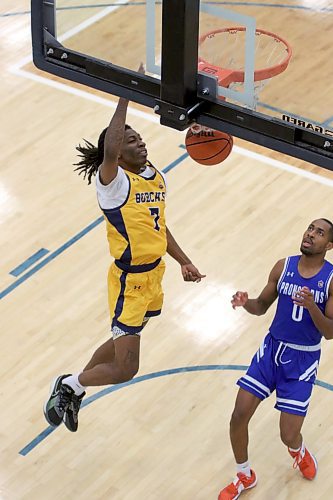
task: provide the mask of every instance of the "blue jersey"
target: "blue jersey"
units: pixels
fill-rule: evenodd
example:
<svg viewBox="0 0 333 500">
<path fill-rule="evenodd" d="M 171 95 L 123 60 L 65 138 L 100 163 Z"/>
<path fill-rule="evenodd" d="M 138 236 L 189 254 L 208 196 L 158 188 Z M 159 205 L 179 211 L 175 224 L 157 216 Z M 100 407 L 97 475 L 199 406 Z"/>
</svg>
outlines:
<svg viewBox="0 0 333 500">
<path fill-rule="evenodd" d="M 308 346 L 321 343 L 322 336 L 313 322 L 307 309 L 293 304 L 292 296 L 303 287 L 308 287 L 313 294 L 315 302 L 322 312 L 325 313 L 325 308 L 328 297 L 329 286 L 333 275 L 333 265 L 325 260 L 321 270 L 314 276 L 310 278 L 305 278 L 300 275 L 298 271 L 298 265 L 301 255 L 286 258 L 284 268 L 277 285 L 278 295 L 278 302 L 275 316 L 269 330 L 274 339 L 289 343 Z"/>
</svg>

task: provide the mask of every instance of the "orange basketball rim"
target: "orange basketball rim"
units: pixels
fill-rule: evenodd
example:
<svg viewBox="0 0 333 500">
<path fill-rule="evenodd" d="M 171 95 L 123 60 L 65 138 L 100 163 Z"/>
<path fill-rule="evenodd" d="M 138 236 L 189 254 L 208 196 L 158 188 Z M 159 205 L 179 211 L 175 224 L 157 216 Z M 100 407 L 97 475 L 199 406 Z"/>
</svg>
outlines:
<svg viewBox="0 0 333 500">
<path fill-rule="evenodd" d="M 211 57 L 208 61 L 208 57 L 199 55 L 198 70 L 202 71 L 217 77 L 219 85 L 227 88 L 233 83 L 244 83 L 245 75 L 244 62 L 238 58 L 234 48 L 237 44 L 235 42 L 235 37 L 245 38 L 246 28 L 241 26 L 218 29 L 209 32 L 203 35 L 199 39 L 199 51 L 205 51 L 206 47 L 214 40 L 218 44 L 220 51 L 215 46 L 210 52 Z M 255 46 L 256 66 L 259 58 L 259 65 L 254 72 L 254 81 L 257 82 L 267 80 L 280 74 L 288 67 L 292 54 L 292 49 L 289 43 L 281 37 L 269 31 L 261 29 L 256 29 L 256 37 L 261 40 Z M 231 48 L 230 56 L 228 61 L 228 55 L 223 55 L 226 44 Z M 217 62 L 210 60 L 215 58 L 217 53 L 222 54 L 220 57 L 221 61 Z M 230 43 L 230 37 L 233 37 L 233 44 Z M 244 50 L 245 44 L 244 39 L 242 47 Z"/>
</svg>

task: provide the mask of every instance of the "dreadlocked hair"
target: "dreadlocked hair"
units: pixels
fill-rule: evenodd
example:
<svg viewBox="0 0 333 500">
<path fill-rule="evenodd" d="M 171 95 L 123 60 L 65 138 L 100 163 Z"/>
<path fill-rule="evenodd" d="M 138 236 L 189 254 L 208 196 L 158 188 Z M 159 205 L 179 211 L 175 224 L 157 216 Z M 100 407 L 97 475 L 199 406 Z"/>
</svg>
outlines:
<svg viewBox="0 0 333 500">
<path fill-rule="evenodd" d="M 103 162 L 104 152 L 104 140 L 107 129 L 105 128 L 100 135 L 99 138 L 97 147 L 90 142 L 84 139 L 84 145 L 79 144 L 75 149 L 81 154 L 77 155 L 82 159 L 77 163 L 73 164 L 77 167 L 73 170 L 78 172 L 79 175 L 83 174 L 83 179 L 88 179 L 88 184 L 92 184 L 91 183 L 92 176 L 95 176 L 98 170 L 99 165 Z"/>
<path fill-rule="evenodd" d="M 101 133 L 99 137 L 97 147 L 90 142 L 84 139 L 85 144 L 82 147 L 80 143 L 75 149 L 81 154 L 77 155 L 82 159 L 78 163 L 72 164 L 77 167 L 73 170 L 78 172 L 79 175 L 83 174 L 83 180 L 87 177 L 88 181 L 88 185 L 91 184 L 92 176 L 95 176 L 97 172 L 100 165 L 102 164 L 104 156 L 104 144 L 107 127 Z M 126 124 L 125 126 L 125 130 L 132 128 Z"/>
</svg>

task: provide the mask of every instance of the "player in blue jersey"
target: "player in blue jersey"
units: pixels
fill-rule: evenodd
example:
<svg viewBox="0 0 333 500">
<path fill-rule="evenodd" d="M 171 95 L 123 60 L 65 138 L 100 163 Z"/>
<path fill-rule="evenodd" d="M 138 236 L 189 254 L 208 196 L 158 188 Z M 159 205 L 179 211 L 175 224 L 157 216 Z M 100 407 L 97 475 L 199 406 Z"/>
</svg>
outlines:
<svg viewBox="0 0 333 500">
<path fill-rule="evenodd" d="M 276 394 L 275 408 L 280 411 L 280 434 L 282 442 L 288 447 L 289 453 L 294 460 L 294 464 L 306 479 L 314 479 L 317 471 L 317 463 L 315 458 L 304 445 L 301 429 L 307 412 L 320 358 L 320 346 L 322 337 L 333 339 L 333 265 L 324 259 L 326 252 L 333 248 L 333 223 L 326 219 L 321 218 L 312 222 L 304 233 L 300 249 L 301 255 L 293 256 L 278 261 L 272 269 L 267 283 L 257 299 L 249 299 L 247 292 L 237 291 L 231 302 L 234 309 L 241 306 L 249 313 L 255 315 L 263 315 L 278 297 L 278 302 L 275 316 L 267 334 L 254 357 L 246 373 L 238 381 L 239 388 L 230 424 L 230 437 L 237 468 L 236 479 L 220 492 L 219 500 L 233 500 L 239 497 L 242 491 L 253 488 L 257 481 L 255 472 L 250 466 L 248 458 L 248 424 L 259 404 L 275 390 Z"/>
</svg>

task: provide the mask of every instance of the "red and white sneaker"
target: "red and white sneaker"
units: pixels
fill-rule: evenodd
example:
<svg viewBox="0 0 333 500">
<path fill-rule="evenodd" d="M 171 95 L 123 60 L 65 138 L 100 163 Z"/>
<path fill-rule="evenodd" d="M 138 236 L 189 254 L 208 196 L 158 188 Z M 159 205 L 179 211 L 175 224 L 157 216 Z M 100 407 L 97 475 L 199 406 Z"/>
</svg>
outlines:
<svg viewBox="0 0 333 500">
<path fill-rule="evenodd" d="M 219 495 L 218 500 L 236 500 L 240 495 L 244 491 L 252 488 L 256 486 L 257 480 L 255 472 L 251 468 L 251 476 L 249 477 L 242 473 L 238 473 L 234 481 L 222 490 Z"/>
<path fill-rule="evenodd" d="M 289 454 L 295 459 L 293 466 L 296 470 L 297 466 L 305 479 L 312 480 L 315 478 L 317 473 L 318 465 L 316 458 L 309 452 L 307 448 L 304 448 L 304 452 L 303 457 L 301 450 L 297 452 L 293 452 L 288 447 Z"/>
</svg>

